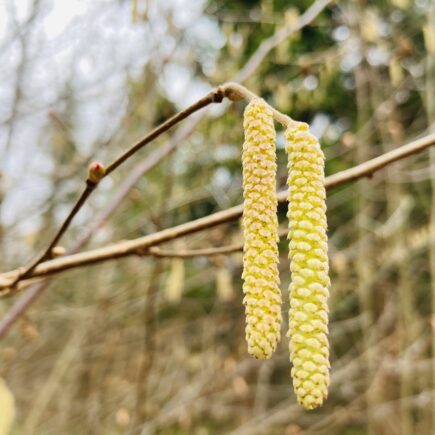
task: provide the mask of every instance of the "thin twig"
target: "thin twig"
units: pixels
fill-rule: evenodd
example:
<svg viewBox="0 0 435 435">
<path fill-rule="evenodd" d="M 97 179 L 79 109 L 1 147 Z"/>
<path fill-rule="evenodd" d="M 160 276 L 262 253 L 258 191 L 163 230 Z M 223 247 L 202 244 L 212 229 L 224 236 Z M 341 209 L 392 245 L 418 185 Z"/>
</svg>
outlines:
<svg viewBox="0 0 435 435">
<path fill-rule="evenodd" d="M 211 91 L 204 97 L 182 111 L 173 116 L 152 131 L 108 165 L 101 177 L 97 182 L 87 178 L 86 185 L 84 190 L 45 251 L 31 263 L 28 267 L 21 269 L 11 286 L 16 286 L 18 282 L 30 277 L 37 266 L 45 260 L 52 258 L 52 251 L 69 227 L 76 214 L 78 213 L 97 186 L 99 181 L 111 173 L 136 152 L 178 123 L 193 113 L 212 103 L 218 103 L 222 101 L 224 97 L 223 90 L 218 88 Z"/>
<path fill-rule="evenodd" d="M 218 88 L 211 91 L 204 97 L 185 109 L 179 112 L 164 122 L 153 130 L 138 142 L 132 146 L 120 156 L 107 166 L 105 176 L 107 176 L 117 168 L 130 157 L 149 143 L 178 123 L 188 117 L 188 116 L 212 103 L 218 103 L 222 102 L 224 96 L 219 88 Z"/>
<path fill-rule="evenodd" d="M 106 221 L 117 208 L 140 177 L 154 167 L 165 157 L 171 152 L 175 150 L 177 144 L 181 142 L 183 138 L 195 130 L 196 124 L 192 127 L 189 122 L 189 125 L 186 124 L 175 132 L 173 136 L 162 146 L 153 151 L 148 157 L 137 164 L 126 176 L 122 181 L 120 186 L 105 208 L 97 214 L 93 221 L 83 229 L 83 233 L 72 245 L 67 251 L 69 255 L 77 252 L 90 240 L 92 236 Z"/>
<path fill-rule="evenodd" d="M 103 178 L 107 176 L 134 154 L 169 129 L 195 112 L 208 105 L 214 103 L 220 103 L 226 97 L 233 101 L 244 99 L 248 101 L 258 97 L 242 85 L 235 83 L 227 83 L 210 91 L 207 95 L 185 109 L 179 112 L 154 129 L 137 143 L 132 146 L 107 166 L 99 179 L 94 181 L 90 179 L 87 180 L 85 189 L 81 195 L 47 248 L 40 256 L 25 269 L 21 269 L 11 286 L 15 286 L 21 281 L 31 276 L 36 267 L 45 260 L 52 258 L 52 251 L 69 227 L 74 217 L 80 210 L 97 186 L 99 181 Z M 289 117 L 272 108 L 273 117 L 285 127 L 287 127 L 295 122 Z"/>
<path fill-rule="evenodd" d="M 202 256 L 209 257 L 207 256 L 212 256 L 228 254 L 236 252 L 239 252 L 243 250 L 243 244 L 240 243 L 221 247 L 206 248 L 202 249 L 182 250 L 164 250 L 157 247 L 153 247 L 144 250 L 142 255 L 150 255 L 154 257 L 163 258 L 190 258 Z"/>
<path fill-rule="evenodd" d="M 149 255 L 154 257 L 163 258 L 182 258 L 205 257 L 215 256 L 234 253 L 243 251 L 244 244 L 243 242 L 234 244 L 221 247 L 215 247 L 199 249 L 183 250 L 166 250 L 156 247 L 152 247 L 148 249 L 144 250 L 142 255 Z M 283 228 L 278 231 L 278 236 L 281 238 L 287 236 L 288 232 L 288 229 Z"/>
<path fill-rule="evenodd" d="M 31 277 L 43 277 L 70 269 L 102 262 L 131 255 L 143 255 L 153 246 L 218 225 L 235 220 L 241 216 L 243 209 L 243 205 L 238 205 L 231 208 L 167 229 L 136 239 L 115 243 L 108 246 L 72 255 L 62 257 L 42 263 L 36 267 Z M 364 177 L 370 176 L 375 172 L 398 160 L 423 151 L 431 146 L 435 145 L 435 134 L 431 134 L 359 165 L 330 176 L 325 179 L 325 186 L 327 190 L 343 185 Z M 9 288 L 11 281 L 19 271 L 15 270 L 0 275 L 0 289 L 4 289 L 0 296 L 4 296 L 14 291 Z M 278 202 L 286 202 L 288 191 L 280 191 L 277 196 Z"/>
<path fill-rule="evenodd" d="M 19 274 L 15 280 L 11 285 L 14 286 L 20 281 L 30 277 L 35 268 L 41 263 L 45 260 L 53 258 L 52 251 L 68 228 L 73 219 L 78 212 L 91 194 L 97 185 L 97 183 L 87 180 L 85 188 L 79 198 L 70 212 L 49 245 L 43 253 L 32 263 Z"/>
<path fill-rule="evenodd" d="M 419 153 L 435 144 L 435 133 L 433 133 L 416 140 L 365 162 L 354 167 L 337 173 L 327 178 L 328 188 L 332 188 L 345 183 L 348 183 L 363 177 L 370 177 L 375 172 L 394 162 L 407 157 L 411 155 Z"/>
</svg>

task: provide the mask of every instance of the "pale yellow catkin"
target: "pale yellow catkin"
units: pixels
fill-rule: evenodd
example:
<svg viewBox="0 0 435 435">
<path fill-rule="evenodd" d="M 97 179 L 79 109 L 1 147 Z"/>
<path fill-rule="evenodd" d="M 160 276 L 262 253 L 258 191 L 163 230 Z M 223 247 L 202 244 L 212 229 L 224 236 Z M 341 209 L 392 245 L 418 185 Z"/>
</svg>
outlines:
<svg viewBox="0 0 435 435">
<path fill-rule="evenodd" d="M 15 401 L 13 395 L 2 378 L 0 378 L 0 435 L 7 435 L 11 432 L 15 417 Z"/>
<path fill-rule="evenodd" d="M 247 106 L 244 115 L 244 124 L 245 138 L 242 157 L 243 171 L 244 208 L 242 222 L 244 237 L 243 273 L 242 277 L 244 281 L 243 287 L 246 318 L 246 337 L 249 354 L 256 358 L 267 359 L 271 357 L 280 339 L 281 317 L 281 294 L 279 286 L 278 259 L 278 232 L 276 186 L 276 153 L 275 144 L 276 136 L 271 108 L 260 98 L 252 100 Z"/>
<path fill-rule="evenodd" d="M 289 220 L 289 251 L 291 274 L 289 324 L 290 356 L 293 366 L 291 372 L 295 392 L 299 403 L 307 409 L 313 409 L 322 405 L 328 394 L 329 376 L 328 313 L 328 301 L 330 281 L 329 276 L 327 237 L 327 229 L 324 178 L 324 156 L 317 139 L 309 133 L 307 123 L 297 123 L 284 133 L 287 140 L 289 200 L 288 216 Z"/>
</svg>

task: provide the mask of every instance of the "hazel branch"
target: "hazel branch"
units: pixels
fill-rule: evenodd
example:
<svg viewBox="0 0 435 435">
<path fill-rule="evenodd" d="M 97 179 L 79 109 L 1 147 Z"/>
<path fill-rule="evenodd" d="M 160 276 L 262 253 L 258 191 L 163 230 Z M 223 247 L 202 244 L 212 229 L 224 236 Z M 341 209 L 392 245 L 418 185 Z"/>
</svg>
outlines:
<svg viewBox="0 0 435 435">
<path fill-rule="evenodd" d="M 37 266 L 45 260 L 53 258 L 53 249 L 67 230 L 76 215 L 96 188 L 101 180 L 115 170 L 121 165 L 130 157 L 172 127 L 192 114 L 210 104 L 222 102 L 225 97 L 233 101 L 237 101 L 243 99 L 250 101 L 257 96 L 242 85 L 235 83 L 227 83 L 212 90 L 205 96 L 185 109 L 179 112 L 167 120 L 157 127 L 113 161 L 105 168 L 101 163 L 93 163 L 89 169 L 88 179 L 84 190 L 45 251 L 33 262 L 27 267 L 22 269 L 10 286 L 12 287 L 17 286 L 18 282 L 30 277 Z M 293 121 L 289 117 L 271 108 L 275 119 L 287 128 Z"/>
<path fill-rule="evenodd" d="M 106 261 L 131 255 L 151 255 L 160 256 L 157 251 L 151 252 L 150 248 L 165 242 L 169 241 L 209 228 L 238 219 L 241 215 L 243 210 L 242 204 L 168 229 L 136 239 L 116 243 L 105 247 L 87 251 L 82 253 L 66 256 L 43 262 L 36 267 L 29 278 L 43 277 L 55 274 L 70 269 L 100 263 Z M 334 188 L 371 175 L 388 165 L 396 161 L 421 152 L 435 144 L 435 134 L 431 134 L 349 169 L 340 172 L 325 178 L 325 188 L 329 190 Z M 10 287 L 19 270 L 14 270 L 0 275 L 0 287 L 3 291 L 0 296 L 4 296 L 14 291 Z M 287 191 L 282 191 L 277 194 L 278 201 L 284 203 L 287 199 Z"/>
<path fill-rule="evenodd" d="M 18 282 L 31 276 L 36 267 L 45 260 L 53 258 L 53 250 L 61 238 L 68 228 L 73 219 L 96 187 L 97 184 L 88 179 L 86 183 L 86 186 L 82 193 L 63 223 L 45 251 L 32 263 L 18 274 L 15 280 L 11 285 L 12 287 L 16 286 Z"/>
<path fill-rule="evenodd" d="M 151 256 L 159 258 L 184 258 L 205 257 L 209 257 L 221 255 L 225 255 L 230 254 L 236 252 L 241 252 L 243 249 L 243 244 L 241 243 L 226 246 L 200 249 L 182 250 L 167 250 L 156 247 L 152 247 L 144 250 L 142 255 L 147 256 Z"/>
<path fill-rule="evenodd" d="M 177 250 L 162 249 L 158 247 L 152 247 L 144 251 L 143 255 L 153 256 L 159 258 L 181 258 L 210 257 L 222 255 L 226 255 L 238 252 L 242 252 L 244 244 L 242 242 L 220 247 L 214 247 L 210 248 Z M 283 228 L 278 231 L 279 238 L 286 237 L 289 229 Z"/>
</svg>

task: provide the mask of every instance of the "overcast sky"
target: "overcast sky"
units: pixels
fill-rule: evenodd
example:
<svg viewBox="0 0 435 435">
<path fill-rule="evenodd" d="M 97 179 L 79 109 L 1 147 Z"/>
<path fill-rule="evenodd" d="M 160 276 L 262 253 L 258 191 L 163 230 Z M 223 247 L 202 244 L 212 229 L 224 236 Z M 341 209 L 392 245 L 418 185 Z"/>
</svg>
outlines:
<svg viewBox="0 0 435 435">
<path fill-rule="evenodd" d="M 142 13 L 147 2 L 147 19 L 133 20 L 131 2 L 84 0 L 41 0 L 36 15 L 32 18 L 32 1 L 0 0 L 0 120 L 1 185 L 5 196 L 1 209 L 1 218 L 4 225 L 11 226 L 13 237 L 38 231 L 40 207 L 53 195 L 48 175 L 57 168 L 47 148 L 51 112 L 62 113 L 65 109 L 65 95 L 71 96 L 74 103 L 71 130 L 78 153 L 86 157 L 97 143 L 106 140 L 117 128 L 125 113 L 128 101 L 128 80 L 140 76 L 146 63 L 151 62 L 159 71 L 162 93 L 180 107 L 190 103 L 208 90 L 210 85 L 195 78 L 191 72 L 189 58 L 192 50 L 200 54 L 205 68 L 213 69 L 214 54 L 226 42 L 216 23 L 202 14 L 204 0 L 183 1 L 179 0 L 138 2 L 138 12 Z M 173 28 L 168 29 L 167 16 L 172 16 Z M 66 210 L 59 208 L 59 219 L 64 217 Z M 162 59 L 171 59 L 163 68 Z M 70 188 L 76 189 L 75 181 Z"/>
</svg>

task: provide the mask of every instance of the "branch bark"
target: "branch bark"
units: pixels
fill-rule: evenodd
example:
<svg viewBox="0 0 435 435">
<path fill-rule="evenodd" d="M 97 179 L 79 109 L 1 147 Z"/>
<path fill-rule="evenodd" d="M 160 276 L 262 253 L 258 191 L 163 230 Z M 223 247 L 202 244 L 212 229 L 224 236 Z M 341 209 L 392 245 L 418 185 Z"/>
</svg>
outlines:
<svg viewBox="0 0 435 435">
<path fill-rule="evenodd" d="M 231 208 L 183 224 L 132 240 L 118 242 L 105 247 L 87 251 L 82 253 L 65 256 L 39 264 L 32 273 L 31 278 L 49 276 L 70 269 L 99 263 L 132 255 L 158 255 L 157 251 L 152 252 L 151 247 L 215 226 L 238 219 L 242 213 L 244 207 L 240 204 Z M 325 185 L 327 190 L 349 183 L 358 179 L 371 176 L 375 172 L 396 161 L 421 152 L 435 144 L 435 134 L 431 134 L 354 167 L 330 176 L 325 179 Z M 15 292 L 9 287 L 19 270 L 14 270 L 0 275 L 0 287 L 2 290 L 0 297 Z M 277 196 L 278 202 L 285 202 L 287 198 L 287 191 L 280 191 Z M 210 251 L 206 251 L 204 255 L 209 255 Z"/>
<path fill-rule="evenodd" d="M 115 170 L 138 151 L 175 125 L 197 111 L 213 103 L 221 103 L 225 97 L 232 101 L 244 100 L 249 101 L 258 96 L 243 86 L 237 83 L 230 82 L 222 85 L 212 90 L 205 96 L 185 109 L 176 114 L 154 129 L 143 138 L 124 152 L 107 166 L 101 174 L 95 179 L 91 172 L 86 182 L 86 187 L 76 202 L 47 248 L 39 257 L 27 267 L 18 269 L 19 271 L 10 287 L 16 287 L 19 282 L 32 276 L 33 272 L 42 261 L 53 258 L 52 251 L 63 235 L 68 229 L 72 221 L 77 214 L 86 202 L 101 180 Z M 285 127 L 289 127 L 294 122 L 291 118 L 271 107 L 274 118 Z"/>
</svg>

